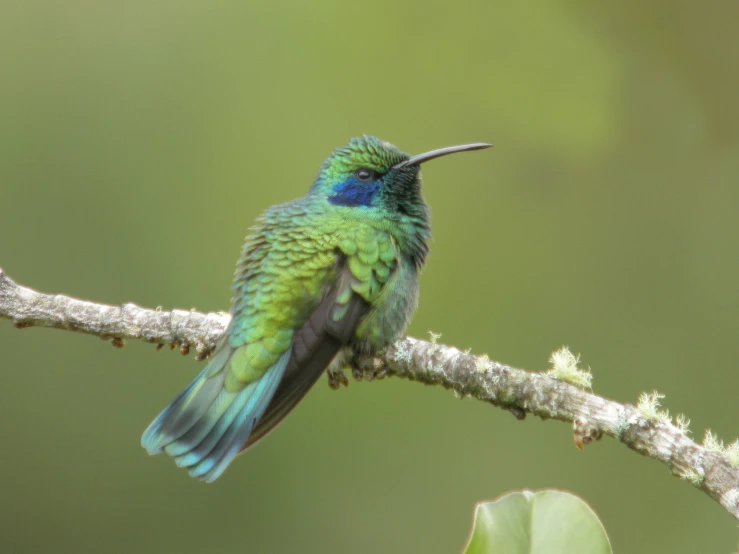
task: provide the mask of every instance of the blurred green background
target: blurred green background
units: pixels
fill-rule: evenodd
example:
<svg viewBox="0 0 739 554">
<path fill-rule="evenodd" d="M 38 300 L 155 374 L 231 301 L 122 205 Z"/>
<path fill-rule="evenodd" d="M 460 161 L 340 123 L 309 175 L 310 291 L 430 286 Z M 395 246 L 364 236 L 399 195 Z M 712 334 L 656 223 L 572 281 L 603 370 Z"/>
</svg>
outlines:
<svg viewBox="0 0 739 554">
<path fill-rule="evenodd" d="M 412 153 L 456 143 L 490 140 L 495 149 L 436 161 L 424 168 L 426 197 L 432 208 L 435 242 L 421 285 L 421 305 L 408 334 L 443 333 L 441 341 L 526 369 L 546 369 L 549 352 L 566 343 L 593 369 L 595 393 L 633 403 L 642 391 L 660 390 L 670 411 L 688 414 L 698 439 L 707 426 L 729 441 L 737 436 L 739 265 L 739 59 L 737 2 L 489 2 L 213 2 L 0 1 L 0 266 L 20 284 L 103 302 L 212 310 L 228 309 L 232 270 L 247 229 L 263 208 L 304 194 L 327 153 L 360 133 L 375 134 Z M 533 418 L 518 423 L 509 413 L 435 389 L 394 379 L 330 392 L 323 378 L 279 429 L 210 487 L 191 479 L 165 457 L 149 458 L 138 444 L 141 431 L 202 366 L 193 360 L 134 341 L 121 351 L 98 339 L 66 332 L 16 329 L 0 320 L 0 475 L 0 553 L 27 553 L 458 552 L 465 542 L 475 502 L 521 488 L 565 488 L 585 498 L 600 515 L 617 552 L 730 553 L 739 539 L 735 520 L 707 496 L 609 438 L 581 453 L 573 447 L 569 426 Z"/>
</svg>

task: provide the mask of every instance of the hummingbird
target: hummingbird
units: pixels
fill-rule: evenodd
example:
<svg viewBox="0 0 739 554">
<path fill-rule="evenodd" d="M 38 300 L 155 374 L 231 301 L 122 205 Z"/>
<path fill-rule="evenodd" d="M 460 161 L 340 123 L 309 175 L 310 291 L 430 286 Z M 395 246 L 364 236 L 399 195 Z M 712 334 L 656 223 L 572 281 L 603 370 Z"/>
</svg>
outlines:
<svg viewBox="0 0 739 554">
<path fill-rule="evenodd" d="M 333 151 L 325 161 L 305 197 L 271 207 L 262 214 L 246 238 L 235 270 L 230 323 L 204 370 L 156 417 L 143 434 L 141 443 L 150 455 L 166 452 L 193 477 L 210 483 L 219 477 L 238 454 L 261 439 L 283 419 L 328 368 L 329 375 L 341 371 L 357 355 L 377 353 L 402 336 L 418 303 L 418 279 L 429 251 L 430 228 L 428 208 L 422 196 L 421 163 L 453 153 L 488 148 L 491 144 L 479 143 L 448 147 L 410 156 L 387 142 L 366 134 Z"/>
</svg>

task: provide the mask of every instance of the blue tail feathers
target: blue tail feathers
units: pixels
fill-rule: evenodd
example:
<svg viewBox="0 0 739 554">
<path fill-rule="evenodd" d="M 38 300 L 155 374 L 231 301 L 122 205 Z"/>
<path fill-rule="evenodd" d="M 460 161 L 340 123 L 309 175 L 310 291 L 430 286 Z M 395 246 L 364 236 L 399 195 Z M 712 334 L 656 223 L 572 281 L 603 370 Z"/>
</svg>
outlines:
<svg viewBox="0 0 739 554">
<path fill-rule="evenodd" d="M 223 386 L 233 350 L 225 342 L 218 350 L 209 364 L 156 418 L 143 433 L 141 444 L 149 454 L 157 454 L 163 451 L 174 458 L 178 466 L 187 468 L 191 476 L 209 482 L 217 479 L 245 444 L 253 428 L 268 406 L 281 380 L 290 356 L 289 349 L 269 368 L 261 378 L 245 386 L 242 390 L 233 392 L 225 390 Z"/>
</svg>

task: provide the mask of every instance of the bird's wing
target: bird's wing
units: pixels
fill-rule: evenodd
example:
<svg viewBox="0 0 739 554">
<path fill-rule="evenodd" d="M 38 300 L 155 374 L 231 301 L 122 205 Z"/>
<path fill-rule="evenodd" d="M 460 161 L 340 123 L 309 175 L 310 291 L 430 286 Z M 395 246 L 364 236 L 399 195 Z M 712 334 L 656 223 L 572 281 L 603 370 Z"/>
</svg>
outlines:
<svg viewBox="0 0 739 554">
<path fill-rule="evenodd" d="M 241 450 L 254 444 L 275 427 L 303 397 L 318 379 L 334 357 L 351 339 L 362 318 L 370 310 L 370 304 L 358 294 L 354 293 L 351 287 L 357 281 L 345 264 L 340 270 L 338 281 L 304 323 L 294 334 L 290 358 L 281 381 L 269 405 Z"/>
<path fill-rule="evenodd" d="M 302 398 L 317 380 L 337 353 L 355 336 L 357 329 L 366 315 L 371 311 L 373 301 L 381 295 L 385 284 L 389 281 L 397 266 L 396 249 L 391 237 L 368 227 L 355 226 L 339 235 L 336 285 L 331 288 L 317 307 L 293 336 L 291 356 L 281 382 L 271 402 L 241 450 L 254 444 L 272 430 Z"/>
</svg>

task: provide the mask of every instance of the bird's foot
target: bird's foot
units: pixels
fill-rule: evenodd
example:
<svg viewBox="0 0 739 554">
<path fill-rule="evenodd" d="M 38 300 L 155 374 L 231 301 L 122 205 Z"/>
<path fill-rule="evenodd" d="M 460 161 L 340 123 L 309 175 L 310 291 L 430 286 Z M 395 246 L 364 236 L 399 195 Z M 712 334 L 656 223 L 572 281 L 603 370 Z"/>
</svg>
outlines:
<svg viewBox="0 0 739 554">
<path fill-rule="evenodd" d="M 387 374 L 387 369 L 384 363 L 379 358 L 373 357 L 368 360 L 364 359 L 361 364 L 356 358 L 352 358 L 349 360 L 349 364 L 352 370 L 352 375 L 355 381 L 372 381 L 378 379 L 383 379 Z"/>
<path fill-rule="evenodd" d="M 344 367 L 333 368 L 333 367 L 327 370 L 328 383 L 331 389 L 337 390 L 343 385 L 348 387 L 349 381 L 344 371 Z"/>
<path fill-rule="evenodd" d="M 352 377 L 356 381 L 371 381 L 381 379 L 387 376 L 388 372 L 385 364 L 379 357 L 374 357 L 345 354 L 343 357 L 335 359 L 331 364 L 327 370 L 328 383 L 331 388 L 336 390 L 342 386 L 349 386 L 349 380 L 344 372 L 347 367 L 351 370 Z"/>
</svg>

